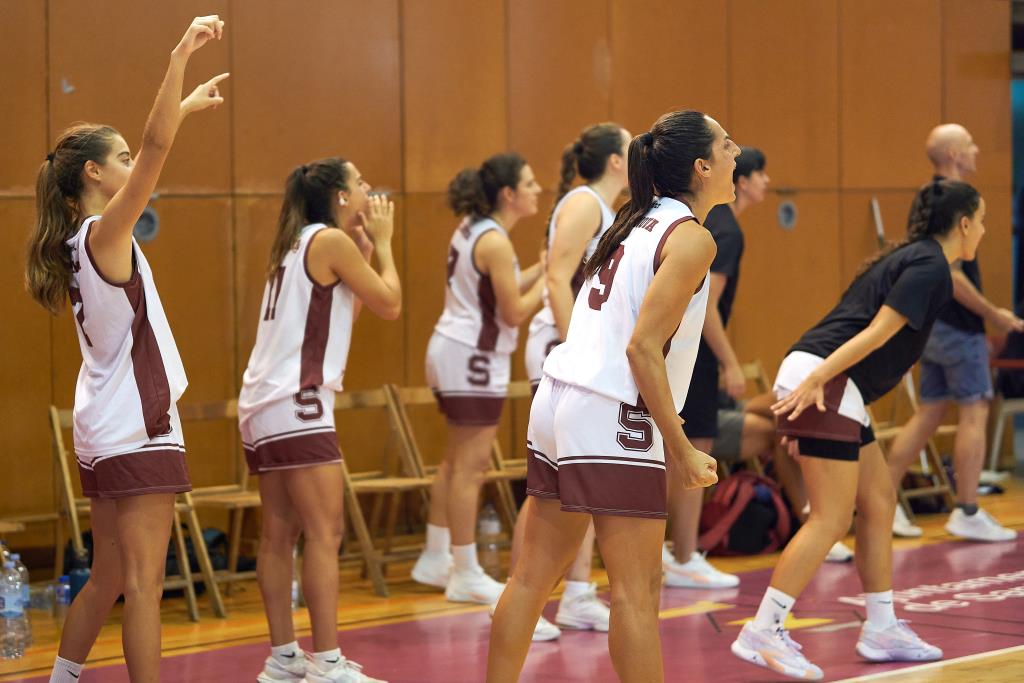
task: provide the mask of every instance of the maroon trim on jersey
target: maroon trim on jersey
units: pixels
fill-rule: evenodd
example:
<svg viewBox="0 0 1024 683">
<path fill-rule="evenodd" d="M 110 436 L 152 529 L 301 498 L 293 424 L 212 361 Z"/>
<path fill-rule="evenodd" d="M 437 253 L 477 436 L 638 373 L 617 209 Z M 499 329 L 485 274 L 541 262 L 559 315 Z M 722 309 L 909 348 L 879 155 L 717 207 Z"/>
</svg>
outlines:
<svg viewBox="0 0 1024 683">
<path fill-rule="evenodd" d="M 111 286 L 124 289 L 134 284 L 142 277 L 137 267 L 134 243 L 132 246 L 132 273 L 129 279 L 123 282 L 115 282 L 107 278 L 99 267 L 91 250 L 89 238 L 91 234 L 91 229 L 99 220 L 90 223 L 83 240 L 86 254 L 93 269 L 103 282 Z"/>
<path fill-rule="evenodd" d="M 123 290 L 135 313 L 131 326 L 132 342 L 131 356 L 134 376 L 139 394 L 145 427 L 149 438 L 169 434 L 171 430 L 169 410 L 171 406 L 171 394 L 166 371 L 157 340 L 148 318 L 148 312 L 143 281 L 139 278 L 135 278 L 123 286 Z"/>
<path fill-rule="evenodd" d="M 813 406 L 809 407 L 795 420 L 789 420 L 787 416 L 780 415 L 777 420 L 777 433 L 784 436 L 823 439 L 860 444 L 861 422 L 839 414 L 838 410 L 848 379 L 845 374 L 839 374 L 823 386 L 826 411 L 822 412 Z"/>
<path fill-rule="evenodd" d="M 325 288 L 332 288 L 341 282 L 340 278 L 336 279 L 333 283 L 326 285 L 321 284 L 314 278 L 309 269 L 308 261 L 309 251 L 314 239 L 328 227 L 321 227 L 315 231 L 313 235 L 308 240 L 302 260 L 305 274 L 314 287 Z M 280 293 L 280 279 L 278 285 Z M 276 300 L 275 302 L 275 311 L 276 309 Z"/>
<path fill-rule="evenodd" d="M 156 450 L 148 449 L 105 458 L 90 468 L 79 462 L 78 467 L 84 496 L 92 498 L 117 498 L 155 493 L 180 493 L 192 490 L 184 452 L 180 450 Z"/>
<path fill-rule="evenodd" d="M 629 461 L 629 459 L 610 456 L 576 456 L 571 458 L 559 458 L 557 469 L 535 457 L 529 457 L 527 464 L 527 494 L 535 496 L 560 499 L 562 511 L 594 514 L 663 519 L 667 518 L 667 481 L 665 468 L 601 462 L 585 462 L 592 459 Z"/>
<path fill-rule="evenodd" d="M 439 392 L 435 390 L 434 394 L 440 410 L 446 417 L 448 422 L 459 425 L 475 425 L 484 426 L 498 424 L 505 400 L 504 396 L 485 395 L 469 395 L 462 393 L 455 395 Z"/>
<path fill-rule="evenodd" d="M 470 250 L 470 262 L 475 271 L 481 278 L 489 276 L 483 273 L 476 264 L 475 257 L 475 250 L 480 238 L 489 232 L 497 230 L 497 228 L 493 226 L 489 226 L 484 230 L 479 233 L 473 243 Z M 465 237 L 468 239 L 468 233 Z"/>
<path fill-rule="evenodd" d="M 323 367 L 329 332 L 329 328 L 333 298 L 333 287 L 314 286 L 312 290 L 307 315 L 301 352 L 299 387 L 303 389 L 317 387 L 323 384 Z"/>
<path fill-rule="evenodd" d="M 481 313 L 481 328 L 477 342 L 477 349 L 484 351 L 495 351 L 500 329 L 497 320 L 497 303 L 492 281 L 488 275 L 480 275 L 477 294 Z"/>
<path fill-rule="evenodd" d="M 243 448 L 250 474 L 256 474 L 273 470 L 315 466 L 342 461 L 342 455 L 337 442 L 337 436 L 334 430 L 305 434 L 278 439 L 252 447 Z"/>
<path fill-rule="evenodd" d="M 577 297 L 586 281 L 584 273 L 586 260 L 582 258 L 570 281 L 571 292 L 572 292 L 574 298 Z"/>
<path fill-rule="evenodd" d="M 676 227 L 681 224 L 690 221 L 696 221 L 695 217 L 691 215 L 680 219 L 668 226 L 660 239 L 654 254 L 653 265 L 654 272 L 656 273 L 661 263 L 661 256 L 663 248 L 669 237 Z"/>
</svg>

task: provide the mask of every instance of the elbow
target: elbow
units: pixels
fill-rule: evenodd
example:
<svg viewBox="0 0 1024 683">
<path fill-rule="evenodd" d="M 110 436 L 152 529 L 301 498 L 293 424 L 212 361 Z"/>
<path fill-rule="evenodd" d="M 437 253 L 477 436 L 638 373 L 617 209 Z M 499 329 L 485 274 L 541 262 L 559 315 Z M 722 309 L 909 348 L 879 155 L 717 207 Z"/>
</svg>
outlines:
<svg viewBox="0 0 1024 683">
<path fill-rule="evenodd" d="M 651 355 L 651 350 L 649 345 L 635 339 L 628 343 L 626 350 L 626 354 L 629 365 L 635 374 L 637 368 L 641 366 L 645 365 L 645 361 L 649 359 Z"/>
<path fill-rule="evenodd" d="M 152 130 L 148 127 L 144 132 L 140 148 L 144 148 L 158 153 L 165 154 L 169 152 L 174 137 L 170 135 L 165 135 Z"/>
<path fill-rule="evenodd" d="M 517 327 L 525 321 L 527 315 L 518 313 L 512 314 L 507 314 L 503 313 L 499 316 L 504 324 L 510 327 Z"/>
<path fill-rule="evenodd" d="M 393 321 L 399 318 L 402 312 L 402 302 L 400 298 L 397 298 L 393 301 L 388 303 L 380 313 L 380 317 L 389 321 Z"/>
</svg>

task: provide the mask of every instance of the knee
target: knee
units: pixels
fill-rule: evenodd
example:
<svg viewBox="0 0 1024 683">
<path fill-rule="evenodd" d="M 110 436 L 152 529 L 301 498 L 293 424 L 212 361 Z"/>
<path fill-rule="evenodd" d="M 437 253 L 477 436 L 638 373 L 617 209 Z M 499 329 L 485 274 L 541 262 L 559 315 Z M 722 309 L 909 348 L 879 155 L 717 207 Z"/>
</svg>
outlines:
<svg viewBox="0 0 1024 683">
<path fill-rule="evenodd" d="M 894 488 L 890 486 L 880 486 L 874 488 L 866 495 L 859 498 L 857 504 L 858 516 L 863 516 L 867 522 L 876 519 L 887 524 L 891 524 L 897 502 L 897 496 Z"/>
<path fill-rule="evenodd" d="M 826 513 L 819 513 L 812 508 L 807 524 L 829 538 L 832 543 L 846 536 L 852 525 L 853 517 L 852 510 L 830 511 Z"/>
<path fill-rule="evenodd" d="M 304 536 L 307 544 L 315 544 L 332 548 L 336 551 L 340 547 L 344 532 L 344 525 L 343 516 L 340 512 L 336 515 L 332 515 L 329 519 L 325 519 L 314 524 L 303 530 Z"/>
<path fill-rule="evenodd" d="M 142 600 L 159 602 L 162 596 L 164 579 L 164 566 L 157 568 L 139 568 L 127 571 L 123 581 L 122 592 L 126 601 L 133 600 Z"/>
<path fill-rule="evenodd" d="M 490 468 L 490 464 L 486 455 L 482 456 L 474 455 L 466 455 L 458 459 L 452 464 L 452 476 L 471 480 L 475 483 L 482 483 L 486 474 Z"/>
<path fill-rule="evenodd" d="M 105 572 L 101 570 L 91 573 L 87 584 L 95 594 L 99 601 L 112 604 L 124 593 L 124 582 L 120 572 Z"/>
<path fill-rule="evenodd" d="M 660 601 L 660 594 L 662 583 L 662 574 L 659 568 L 655 568 L 650 571 L 641 573 L 625 581 L 612 581 L 611 586 L 611 599 L 612 609 L 632 609 L 642 611 L 656 610 Z"/>
<path fill-rule="evenodd" d="M 261 528 L 260 545 L 260 551 L 275 554 L 291 554 L 298 540 L 301 529 L 298 525 L 265 525 Z"/>
</svg>

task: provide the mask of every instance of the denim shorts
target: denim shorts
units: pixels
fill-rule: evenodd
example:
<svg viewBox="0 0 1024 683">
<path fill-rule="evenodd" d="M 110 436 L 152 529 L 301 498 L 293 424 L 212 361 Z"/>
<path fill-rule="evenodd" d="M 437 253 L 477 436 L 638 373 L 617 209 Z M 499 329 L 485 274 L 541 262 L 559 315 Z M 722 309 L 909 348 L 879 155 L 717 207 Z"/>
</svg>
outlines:
<svg viewBox="0 0 1024 683">
<path fill-rule="evenodd" d="M 960 405 L 993 398 L 993 393 L 986 336 L 982 333 L 969 333 L 940 321 L 936 321 L 923 353 L 920 364 L 920 390 L 923 403 L 952 399 Z"/>
</svg>

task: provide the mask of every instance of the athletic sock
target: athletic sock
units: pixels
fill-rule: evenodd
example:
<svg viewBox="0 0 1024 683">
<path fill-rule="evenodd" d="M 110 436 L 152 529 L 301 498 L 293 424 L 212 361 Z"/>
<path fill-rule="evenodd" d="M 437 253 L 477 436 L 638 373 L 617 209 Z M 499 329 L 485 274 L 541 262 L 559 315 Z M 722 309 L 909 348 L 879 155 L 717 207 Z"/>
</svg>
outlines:
<svg viewBox="0 0 1024 683">
<path fill-rule="evenodd" d="M 779 630 L 784 628 L 785 622 L 795 602 L 794 598 L 772 587 L 768 587 L 761 602 L 753 622 L 755 628 L 762 630 Z"/>
<path fill-rule="evenodd" d="M 50 679 L 50 683 L 78 683 L 83 669 L 84 665 L 64 659 L 58 656 L 55 661 Z"/>
<path fill-rule="evenodd" d="M 565 589 L 562 598 L 562 602 L 567 602 L 584 595 L 588 593 L 590 589 L 590 583 L 586 581 L 577 581 L 567 580 Z"/>
<path fill-rule="evenodd" d="M 472 543 L 464 545 L 451 547 L 454 563 L 454 569 L 458 572 L 471 572 L 482 571 L 479 564 L 477 556 L 477 548 L 475 543 Z"/>
<path fill-rule="evenodd" d="M 866 593 L 865 595 L 867 618 L 867 625 L 870 629 L 878 631 L 888 628 L 896 623 L 892 590 L 882 592 Z"/>
<path fill-rule="evenodd" d="M 448 527 L 444 527 L 438 526 L 428 523 L 427 528 L 425 553 L 433 555 L 446 555 L 450 552 L 451 546 L 450 531 Z"/>
<path fill-rule="evenodd" d="M 280 663 L 284 665 L 290 664 L 303 656 L 302 650 L 296 640 L 292 642 L 277 646 L 271 646 L 271 656 Z"/>
<path fill-rule="evenodd" d="M 312 654 L 312 660 L 321 671 L 328 671 L 336 666 L 342 661 L 342 656 L 340 648 L 336 648 L 331 650 L 322 652 L 316 652 Z"/>
<path fill-rule="evenodd" d="M 976 504 L 969 504 L 957 503 L 956 507 L 963 511 L 967 516 L 974 516 L 978 511 L 980 507 Z"/>
</svg>

